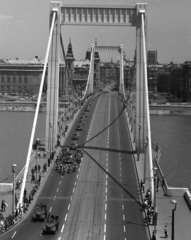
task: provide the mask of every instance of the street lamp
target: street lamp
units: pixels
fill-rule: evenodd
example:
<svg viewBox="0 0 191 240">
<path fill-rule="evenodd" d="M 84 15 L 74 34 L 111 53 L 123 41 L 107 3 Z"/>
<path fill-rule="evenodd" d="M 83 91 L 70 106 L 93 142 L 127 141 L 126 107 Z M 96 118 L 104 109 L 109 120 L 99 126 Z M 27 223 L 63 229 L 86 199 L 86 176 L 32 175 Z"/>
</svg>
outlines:
<svg viewBox="0 0 191 240">
<path fill-rule="evenodd" d="M 175 205 L 174 209 L 172 209 L 172 231 L 171 236 L 172 234 L 171 240 L 172 240 L 176 239 L 174 237 L 174 229 L 175 221 L 174 217 L 177 205 L 177 201 L 175 200 L 174 200 L 170 201 L 170 202 Z"/>
<path fill-rule="evenodd" d="M 12 204 L 12 213 L 14 213 L 15 207 L 15 168 L 18 166 L 15 164 L 12 165 L 13 179 L 13 189 Z"/>
<path fill-rule="evenodd" d="M 138 128 L 139 134 L 138 147 L 138 161 L 140 157 L 140 136 L 141 124 L 139 122 L 138 126 L 139 130 Z"/>
<path fill-rule="evenodd" d="M 156 180 L 157 175 L 157 171 L 158 171 L 157 167 L 155 167 L 154 166 L 153 171 L 155 171 L 154 178 L 154 201 L 153 205 L 154 211 L 154 216 L 153 221 L 154 225 L 157 225 L 157 221 L 158 215 L 156 208 L 156 186 L 157 182 L 156 184 L 157 178 Z"/>
</svg>

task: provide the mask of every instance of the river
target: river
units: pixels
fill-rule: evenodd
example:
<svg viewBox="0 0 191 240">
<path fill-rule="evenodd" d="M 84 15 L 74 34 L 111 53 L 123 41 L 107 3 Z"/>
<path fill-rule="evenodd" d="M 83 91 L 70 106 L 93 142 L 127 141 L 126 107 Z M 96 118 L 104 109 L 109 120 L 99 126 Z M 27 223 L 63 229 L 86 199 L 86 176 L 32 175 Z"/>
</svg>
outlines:
<svg viewBox="0 0 191 240">
<path fill-rule="evenodd" d="M 160 163 L 162 169 L 169 186 L 178 187 L 187 187 L 191 189 L 190 175 L 191 163 L 191 116 L 161 116 L 151 115 L 151 119 L 152 141 L 159 144 L 162 150 L 162 155 Z M 12 182 L 12 174 L 11 167 L 13 163 L 17 164 L 16 172 L 18 173 L 23 167 L 26 160 L 27 153 L 30 136 L 33 122 L 34 112 L 0 112 L 0 153 L 0 182 Z M 35 138 L 43 138 L 45 134 L 45 113 L 40 113 L 38 118 L 37 129 L 35 134 Z"/>
</svg>

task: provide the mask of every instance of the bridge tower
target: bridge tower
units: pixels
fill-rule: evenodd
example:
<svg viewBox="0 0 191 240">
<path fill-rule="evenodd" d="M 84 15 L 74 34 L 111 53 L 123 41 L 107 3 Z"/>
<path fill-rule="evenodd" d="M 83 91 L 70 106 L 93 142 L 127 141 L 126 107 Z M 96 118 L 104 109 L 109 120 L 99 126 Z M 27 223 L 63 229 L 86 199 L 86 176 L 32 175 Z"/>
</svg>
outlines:
<svg viewBox="0 0 191 240">
<path fill-rule="evenodd" d="M 146 128 L 147 120 L 146 98 L 145 92 L 146 92 L 145 86 L 144 67 L 143 45 L 143 39 L 142 34 L 143 36 L 142 28 L 141 13 L 140 15 L 141 10 L 145 11 L 145 16 L 144 14 L 145 22 L 145 34 L 146 46 L 147 44 L 147 4 L 139 3 L 141 4 L 137 4 L 136 11 L 136 64 L 136 112 L 135 133 L 136 131 L 135 138 L 135 143 L 137 152 L 142 153 L 144 153 L 145 149 L 145 141 L 147 137 L 147 126 Z M 147 45 L 146 48 L 147 50 Z"/>
<path fill-rule="evenodd" d="M 71 86 L 70 79 L 74 78 L 73 77 L 74 73 L 74 62 L 75 60 L 72 48 L 71 38 L 69 41 L 68 48 L 66 56 L 67 68 L 69 70 L 66 70 L 66 74 L 65 85 L 64 83 L 65 87 L 65 94 L 66 96 L 71 95 L 71 89 L 70 84 Z"/>
<path fill-rule="evenodd" d="M 99 52 L 95 51 L 94 54 L 94 84 L 95 88 L 99 88 L 100 86 L 100 59 Z M 95 46 L 97 46 L 97 39 L 95 39 Z"/>
<path fill-rule="evenodd" d="M 58 112 L 58 103 L 59 95 L 58 97 L 59 89 L 59 78 L 60 56 L 60 42 L 61 20 L 61 2 L 51 2 L 50 9 L 50 26 L 51 24 L 54 10 L 56 9 L 56 16 L 55 21 L 52 38 L 50 51 L 48 61 L 48 74 L 47 95 L 47 100 L 46 121 L 45 143 L 46 151 L 52 152 L 57 142 Z"/>
</svg>

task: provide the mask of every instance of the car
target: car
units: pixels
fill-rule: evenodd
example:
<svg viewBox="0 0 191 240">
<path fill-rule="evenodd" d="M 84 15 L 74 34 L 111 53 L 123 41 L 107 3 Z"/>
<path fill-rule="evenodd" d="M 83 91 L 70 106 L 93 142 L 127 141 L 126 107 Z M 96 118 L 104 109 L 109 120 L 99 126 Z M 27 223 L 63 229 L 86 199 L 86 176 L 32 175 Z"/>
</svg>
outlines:
<svg viewBox="0 0 191 240">
<path fill-rule="evenodd" d="M 85 108 L 85 112 L 89 112 L 89 108 L 87 108 L 89 107 Z"/>
<path fill-rule="evenodd" d="M 78 140 L 79 138 L 79 133 L 74 133 L 72 137 L 72 140 Z"/>
<path fill-rule="evenodd" d="M 83 149 L 77 149 L 76 153 L 76 157 L 79 156 L 83 157 L 84 152 Z"/>
<path fill-rule="evenodd" d="M 85 122 L 85 121 L 81 119 L 82 120 L 79 120 L 78 124 L 79 124 L 84 126 Z"/>
<path fill-rule="evenodd" d="M 76 150 L 77 148 L 77 143 L 76 142 L 72 142 L 70 148 L 70 150 Z"/>
<path fill-rule="evenodd" d="M 81 163 L 81 162 L 83 158 L 84 157 L 79 155 L 77 156 L 76 157 L 76 161 L 77 163 Z"/>
<path fill-rule="evenodd" d="M 61 161 L 66 164 L 70 164 L 73 163 L 73 155 L 67 155 L 62 157 L 61 156 Z"/>
<path fill-rule="evenodd" d="M 80 118 L 80 120 L 85 120 L 86 116 L 84 115 L 83 114 Z"/>
<path fill-rule="evenodd" d="M 65 156 L 70 154 L 70 149 L 67 147 L 63 147 L 62 150 L 62 155 Z"/>
<path fill-rule="evenodd" d="M 87 113 L 85 112 L 82 113 L 83 118 L 86 117 L 87 117 Z"/>
<path fill-rule="evenodd" d="M 77 131 L 82 131 L 82 127 L 83 128 L 81 124 L 78 124 L 76 128 Z"/>
<path fill-rule="evenodd" d="M 34 212 L 32 216 L 32 221 L 43 221 L 45 220 L 47 216 L 47 212 L 46 205 L 40 204 L 42 205 L 36 205 L 35 211 Z"/>
<path fill-rule="evenodd" d="M 52 214 L 47 217 L 47 222 L 46 222 L 44 227 L 43 228 L 42 232 L 43 234 L 47 233 L 51 233 L 56 234 L 54 233 L 58 230 L 59 224 L 59 218 L 56 214 L 56 216 Z"/>
</svg>

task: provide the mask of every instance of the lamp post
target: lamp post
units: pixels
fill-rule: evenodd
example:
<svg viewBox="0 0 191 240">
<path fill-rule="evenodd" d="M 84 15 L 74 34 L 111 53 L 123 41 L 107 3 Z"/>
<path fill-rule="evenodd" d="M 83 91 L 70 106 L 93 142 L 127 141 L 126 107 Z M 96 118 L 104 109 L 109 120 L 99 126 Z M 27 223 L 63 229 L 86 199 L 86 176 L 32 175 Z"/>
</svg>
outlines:
<svg viewBox="0 0 191 240">
<path fill-rule="evenodd" d="M 14 213 L 15 207 L 15 168 L 18 166 L 15 164 L 12 165 L 13 179 L 13 189 L 12 204 L 12 213 Z"/>
<path fill-rule="evenodd" d="M 174 217 L 177 205 L 177 201 L 176 200 L 172 200 L 171 203 L 175 205 L 174 209 L 172 209 L 172 231 L 171 236 L 172 234 L 171 240 L 172 240 L 176 239 L 174 237 L 174 229 L 175 221 Z"/>
<path fill-rule="evenodd" d="M 157 225 L 157 220 L 158 216 L 156 208 L 156 183 L 157 179 L 156 178 L 158 169 L 155 167 L 154 166 L 153 171 L 155 171 L 154 178 L 154 201 L 153 205 L 154 211 L 154 216 L 153 221 L 154 219 L 153 224 L 156 225 Z"/>
<path fill-rule="evenodd" d="M 138 145 L 138 161 L 140 158 L 140 136 L 141 124 L 139 122 L 138 127 L 139 134 Z"/>
</svg>

